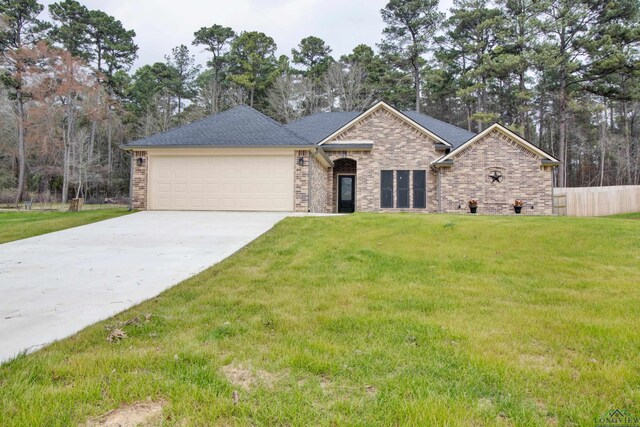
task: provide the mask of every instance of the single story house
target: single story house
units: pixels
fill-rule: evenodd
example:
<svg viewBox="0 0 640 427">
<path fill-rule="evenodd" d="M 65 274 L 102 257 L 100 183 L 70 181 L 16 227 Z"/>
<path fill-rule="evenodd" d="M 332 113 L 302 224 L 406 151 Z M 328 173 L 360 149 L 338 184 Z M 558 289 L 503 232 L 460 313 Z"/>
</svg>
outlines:
<svg viewBox="0 0 640 427">
<path fill-rule="evenodd" d="M 247 106 L 240 106 L 177 128 L 126 144 L 123 148 L 132 152 L 132 204 L 134 208 L 153 210 L 202 210 L 332 212 L 467 212 L 469 199 L 478 199 L 478 213 L 512 214 L 515 199 L 525 200 L 524 213 L 552 214 L 553 170 L 559 163 L 557 159 L 499 124 L 495 124 L 476 134 L 414 111 L 399 111 L 382 101 L 363 112 L 321 112 L 284 125 Z"/>
</svg>

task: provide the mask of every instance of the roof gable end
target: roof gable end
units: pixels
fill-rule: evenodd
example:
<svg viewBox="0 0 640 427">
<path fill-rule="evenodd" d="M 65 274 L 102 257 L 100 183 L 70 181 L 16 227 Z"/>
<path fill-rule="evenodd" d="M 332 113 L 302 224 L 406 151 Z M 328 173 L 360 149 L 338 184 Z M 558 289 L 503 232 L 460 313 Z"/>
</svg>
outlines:
<svg viewBox="0 0 640 427">
<path fill-rule="evenodd" d="M 359 122 L 365 119 L 381 109 L 383 109 L 389 113 L 425 135 L 439 143 L 445 144 L 446 146 L 451 147 L 451 144 L 418 123 L 406 115 L 389 105 L 383 101 L 380 101 L 372 107 L 356 117 L 328 136 L 318 143 L 318 145 L 322 145 L 330 141 L 341 134 L 345 132 L 354 126 Z"/>
<path fill-rule="evenodd" d="M 518 144 L 546 160 L 552 164 L 559 164 L 560 161 L 543 150 L 527 141 L 507 128 L 497 123 L 495 123 L 466 142 L 453 150 L 433 163 L 434 164 L 441 164 L 451 160 L 455 156 L 476 142 L 495 131 L 499 132 L 518 143 Z"/>
</svg>

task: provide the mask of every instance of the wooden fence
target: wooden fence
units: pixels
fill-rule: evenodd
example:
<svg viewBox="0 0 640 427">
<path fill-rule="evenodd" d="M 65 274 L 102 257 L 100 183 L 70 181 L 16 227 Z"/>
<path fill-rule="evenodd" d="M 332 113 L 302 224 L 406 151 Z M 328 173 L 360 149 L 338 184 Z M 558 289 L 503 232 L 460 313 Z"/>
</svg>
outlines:
<svg viewBox="0 0 640 427">
<path fill-rule="evenodd" d="M 554 188 L 554 213 L 558 215 L 579 216 L 601 216 L 632 212 L 640 212 L 640 186 L 610 186 L 606 187 L 557 188 Z"/>
</svg>

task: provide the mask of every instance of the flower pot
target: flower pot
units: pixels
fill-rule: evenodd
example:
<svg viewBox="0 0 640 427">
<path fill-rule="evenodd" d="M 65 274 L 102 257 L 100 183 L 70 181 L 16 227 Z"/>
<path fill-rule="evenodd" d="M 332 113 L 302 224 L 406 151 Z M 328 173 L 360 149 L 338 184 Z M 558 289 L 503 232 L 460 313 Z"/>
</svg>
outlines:
<svg viewBox="0 0 640 427">
<path fill-rule="evenodd" d="M 522 206 L 514 206 L 514 210 L 516 214 L 520 214 L 522 209 Z"/>
<path fill-rule="evenodd" d="M 477 206 L 473 206 L 475 207 L 470 207 L 470 212 L 473 214 L 477 213 Z"/>
</svg>

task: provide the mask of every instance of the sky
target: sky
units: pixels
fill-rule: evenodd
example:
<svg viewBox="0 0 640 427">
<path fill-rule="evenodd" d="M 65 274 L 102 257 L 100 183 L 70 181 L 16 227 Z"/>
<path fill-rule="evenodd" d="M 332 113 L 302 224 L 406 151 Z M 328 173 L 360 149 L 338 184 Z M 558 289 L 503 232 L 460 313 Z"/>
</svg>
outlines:
<svg viewBox="0 0 640 427">
<path fill-rule="evenodd" d="M 273 38 L 278 46 L 277 54 L 291 55 L 291 50 L 305 37 L 312 35 L 322 38 L 333 50 L 332 55 L 337 58 L 352 51 L 358 44 L 367 44 L 373 47 L 380 41 L 384 24 L 379 13 L 389 0 L 78 0 L 88 8 L 101 10 L 121 21 L 126 29 L 136 31 L 135 41 L 139 47 L 138 57 L 132 69 L 164 60 L 164 55 L 169 54 L 173 47 L 185 44 L 196 57 L 196 63 L 204 64 L 209 57 L 201 47 L 191 45 L 194 32 L 204 26 L 219 24 L 233 28 L 237 33 L 244 31 L 261 31 Z M 446 11 L 452 6 L 452 0 L 441 0 L 439 9 Z M 46 7 L 57 0 L 40 0 Z"/>
</svg>

